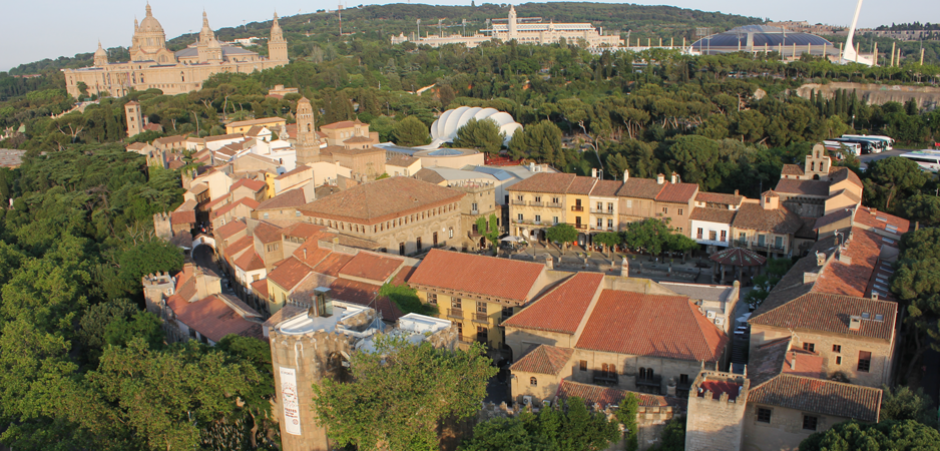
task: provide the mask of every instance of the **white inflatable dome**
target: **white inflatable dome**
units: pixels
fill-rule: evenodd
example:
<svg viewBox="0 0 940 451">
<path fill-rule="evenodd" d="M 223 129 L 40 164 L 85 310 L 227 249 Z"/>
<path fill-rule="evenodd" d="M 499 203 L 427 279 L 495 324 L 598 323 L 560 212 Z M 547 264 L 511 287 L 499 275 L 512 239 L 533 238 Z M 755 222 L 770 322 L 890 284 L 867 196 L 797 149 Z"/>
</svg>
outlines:
<svg viewBox="0 0 940 451">
<path fill-rule="evenodd" d="M 522 125 L 514 121 L 510 114 L 491 108 L 469 107 L 463 106 L 458 108 L 445 111 L 432 125 L 430 130 L 432 138 L 435 142 L 452 142 L 456 137 L 458 129 L 464 126 L 469 120 L 474 118 L 478 120 L 489 119 L 494 121 L 501 132 L 506 134 L 504 145 L 508 143 L 516 130 L 522 129 Z"/>
</svg>

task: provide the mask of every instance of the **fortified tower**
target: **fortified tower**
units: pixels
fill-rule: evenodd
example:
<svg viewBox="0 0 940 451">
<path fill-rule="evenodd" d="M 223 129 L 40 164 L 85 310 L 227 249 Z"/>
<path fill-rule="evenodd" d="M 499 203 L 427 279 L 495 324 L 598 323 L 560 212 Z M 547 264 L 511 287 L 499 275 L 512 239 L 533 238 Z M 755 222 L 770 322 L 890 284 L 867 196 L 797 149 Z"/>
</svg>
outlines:
<svg viewBox="0 0 940 451">
<path fill-rule="evenodd" d="M 689 392 L 687 426 L 685 445 L 686 451 L 739 451 L 742 445 L 744 418 L 750 382 L 744 375 L 708 370 L 703 369 L 695 379 Z"/>
<path fill-rule="evenodd" d="M 163 302 L 166 297 L 172 296 L 175 292 L 175 280 L 166 272 L 150 273 L 142 277 L 142 283 L 147 311 L 156 315 L 161 316 Z"/>
<path fill-rule="evenodd" d="M 310 102 L 305 96 L 298 101 L 296 117 L 297 132 L 295 146 L 297 161 L 298 164 L 304 164 L 318 162 L 320 159 L 320 142 L 316 132 L 314 117 L 314 112 Z"/>
</svg>

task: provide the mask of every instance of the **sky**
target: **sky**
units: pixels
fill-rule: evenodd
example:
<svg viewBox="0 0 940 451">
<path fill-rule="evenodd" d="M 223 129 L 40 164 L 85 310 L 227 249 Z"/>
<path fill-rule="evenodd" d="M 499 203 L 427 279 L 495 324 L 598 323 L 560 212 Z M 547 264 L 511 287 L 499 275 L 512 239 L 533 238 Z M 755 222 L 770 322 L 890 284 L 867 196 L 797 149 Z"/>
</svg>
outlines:
<svg viewBox="0 0 940 451">
<path fill-rule="evenodd" d="M 0 71 L 5 71 L 19 64 L 95 51 L 99 39 L 105 48 L 130 45 L 134 18 L 144 19 L 146 2 L 142 0 L 88 0 L 82 1 L 44 0 L 6 0 L 0 23 Z M 282 16 L 313 12 L 319 9 L 335 9 L 338 2 L 327 0 L 271 0 L 262 2 L 241 0 L 152 0 L 153 14 L 161 23 L 169 39 L 191 31 L 198 32 L 201 27 L 201 12 L 205 9 L 213 29 L 236 26 L 249 22 L 269 20 L 275 10 Z M 651 5 L 660 4 L 779 20 L 806 20 L 810 22 L 849 26 L 857 3 L 853 0 L 792 0 L 781 2 L 745 0 L 658 0 L 649 1 L 639 0 L 636 4 Z M 866 0 L 861 11 L 859 28 L 914 21 L 940 23 L 940 8 L 935 0 Z M 439 0 L 431 3 L 446 5 L 468 5 L 471 0 Z M 363 0 L 344 3 L 352 6 Z M 524 8 L 519 10 L 520 16 L 526 16 Z"/>
</svg>

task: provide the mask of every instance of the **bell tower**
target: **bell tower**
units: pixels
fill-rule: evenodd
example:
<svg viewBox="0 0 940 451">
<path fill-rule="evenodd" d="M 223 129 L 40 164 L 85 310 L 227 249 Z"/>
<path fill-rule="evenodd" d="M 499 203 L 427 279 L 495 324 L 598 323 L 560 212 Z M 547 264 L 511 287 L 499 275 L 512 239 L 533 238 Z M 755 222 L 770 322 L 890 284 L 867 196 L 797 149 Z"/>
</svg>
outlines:
<svg viewBox="0 0 940 451">
<path fill-rule="evenodd" d="M 517 34 L 517 14 L 513 6 L 511 5 L 508 18 L 508 23 L 507 27 L 508 29 L 507 40 L 511 40 L 516 38 Z"/>
<path fill-rule="evenodd" d="M 288 59 L 287 43 L 283 36 L 283 32 L 279 24 L 277 13 L 275 11 L 274 15 L 270 38 L 268 42 L 268 49 L 269 59 L 273 61 L 287 61 Z"/>
<path fill-rule="evenodd" d="M 127 128 L 127 136 L 132 137 L 142 132 L 143 123 L 142 108 L 139 103 L 135 101 L 131 101 L 124 105 Z"/>
<path fill-rule="evenodd" d="M 299 164 L 313 163 L 320 160 L 320 142 L 316 132 L 314 117 L 314 112 L 310 102 L 305 96 L 298 101 L 296 113 L 296 120 L 297 130 L 295 146 L 297 162 Z"/>
</svg>

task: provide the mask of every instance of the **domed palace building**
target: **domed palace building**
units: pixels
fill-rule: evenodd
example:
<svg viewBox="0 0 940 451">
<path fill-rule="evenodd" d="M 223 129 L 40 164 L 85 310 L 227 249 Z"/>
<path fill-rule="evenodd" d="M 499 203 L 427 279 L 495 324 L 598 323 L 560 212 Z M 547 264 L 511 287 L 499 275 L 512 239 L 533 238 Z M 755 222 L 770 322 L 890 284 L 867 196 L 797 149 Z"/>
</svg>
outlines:
<svg viewBox="0 0 940 451">
<path fill-rule="evenodd" d="M 160 89 L 165 94 L 173 95 L 201 89 L 203 82 L 214 74 L 222 72 L 237 72 L 246 73 L 286 65 L 288 61 L 287 44 L 275 13 L 268 45 L 268 58 L 238 46 L 224 44 L 218 41 L 209 25 L 205 12 L 203 14 L 203 25 L 197 42 L 182 50 L 174 52 L 166 48 L 166 36 L 161 24 L 152 14 L 149 3 L 146 7 L 146 16 L 139 24 L 135 21 L 129 62 L 109 62 L 107 54 L 101 46 L 100 41 L 94 56 L 94 66 L 78 69 L 63 69 L 68 93 L 78 99 L 84 86 L 87 95 L 97 94 L 120 97 L 132 90 Z"/>
</svg>

